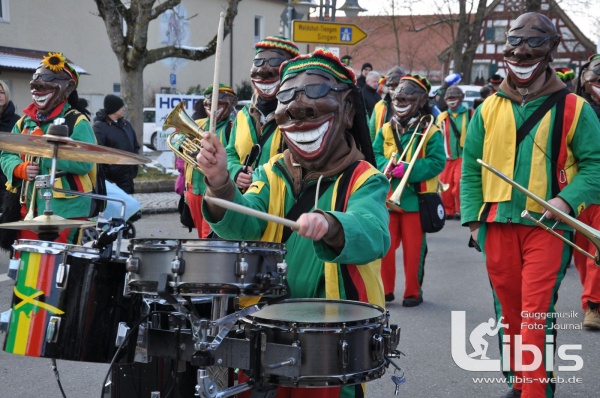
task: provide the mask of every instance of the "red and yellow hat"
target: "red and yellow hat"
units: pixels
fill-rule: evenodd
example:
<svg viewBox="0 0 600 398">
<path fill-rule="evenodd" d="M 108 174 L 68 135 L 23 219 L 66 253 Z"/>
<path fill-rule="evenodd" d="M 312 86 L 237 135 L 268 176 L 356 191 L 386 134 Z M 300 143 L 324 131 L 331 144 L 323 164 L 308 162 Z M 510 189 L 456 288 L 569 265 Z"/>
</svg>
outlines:
<svg viewBox="0 0 600 398">
<path fill-rule="evenodd" d="M 283 63 L 280 68 L 280 77 L 283 82 L 285 76 L 290 74 L 313 69 L 319 69 L 331 75 L 339 81 L 348 84 L 356 84 L 356 77 L 353 71 L 349 68 L 333 53 L 322 49 L 318 49 L 311 54 L 301 55 L 294 58 Z"/>
<path fill-rule="evenodd" d="M 275 49 L 279 49 L 287 52 L 293 57 L 299 56 L 300 52 L 296 44 L 288 39 L 282 36 L 269 36 L 255 44 L 255 54 L 262 50 Z"/>
</svg>

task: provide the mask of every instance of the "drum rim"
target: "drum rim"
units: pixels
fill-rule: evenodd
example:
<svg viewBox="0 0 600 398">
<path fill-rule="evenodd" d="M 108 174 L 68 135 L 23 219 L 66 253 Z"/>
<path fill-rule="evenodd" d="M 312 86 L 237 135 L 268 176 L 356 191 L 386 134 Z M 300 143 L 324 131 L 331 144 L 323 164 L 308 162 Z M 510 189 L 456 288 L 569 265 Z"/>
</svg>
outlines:
<svg viewBox="0 0 600 398">
<path fill-rule="evenodd" d="M 349 304 L 364 307 L 369 307 L 378 311 L 378 315 L 376 316 L 360 319 L 356 319 L 348 321 L 338 321 L 334 322 L 325 320 L 316 322 L 290 321 L 260 317 L 260 310 L 241 319 L 253 324 L 265 325 L 269 327 L 286 329 L 292 327 L 292 324 L 296 324 L 296 328 L 309 331 L 313 328 L 320 328 L 314 325 L 328 325 L 323 328 L 339 329 L 339 325 L 344 324 L 349 328 L 353 326 L 357 326 L 361 327 L 365 325 L 376 323 L 382 323 L 385 318 L 385 309 L 375 304 L 352 300 L 313 298 L 298 298 L 294 299 L 287 299 L 269 306 L 276 306 L 288 304 L 301 303 L 305 302 L 310 303 L 314 303 L 325 302 L 335 304 Z M 266 308 L 264 305 L 261 309 Z"/>
<path fill-rule="evenodd" d="M 64 243 L 38 240 L 28 239 L 19 239 L 13 247 L 17 252 L 32 252 L 42 254 L 47 254 L 58 255 L 65 253 L 69 256 L 78 258 L 91 259 L 95 259 L 100 257 L 99 249 L 80 245 L 76 245 Z"/>
</svg>

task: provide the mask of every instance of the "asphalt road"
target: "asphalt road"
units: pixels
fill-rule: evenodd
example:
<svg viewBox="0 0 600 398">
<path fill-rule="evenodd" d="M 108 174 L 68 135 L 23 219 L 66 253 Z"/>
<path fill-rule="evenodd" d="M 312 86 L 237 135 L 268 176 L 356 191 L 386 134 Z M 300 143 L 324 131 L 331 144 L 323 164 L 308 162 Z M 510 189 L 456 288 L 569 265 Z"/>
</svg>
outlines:
<svg viewBox="0 0 600 398">
<path fill-rule="evenodd" d="M 398 324 L 401 329 L 400 349 L 406 355 L 396 361 L 405 372 L 406 382 L 400 387 L 399 395 L 416 398 L 459 397 L 463 398 L 498 397 L 508 391 L 506 385 L 498 381 L 476 382 L 475 377 L 503 377 L 500 372 L 471 372 L 457 367 L 451 352 L 451 311 L 466 311 L 466 336 L 461 339 L 467 346 L 467 354 L 473 351 L 469 345 L 468 335 L 477 326 L 494 316 L 490 288 L 480 253 L 466 247 L 469 232 L 455 221 L 448 221 L 446 227 L 439 233 L 430 235 L 424 287 L 424 304 L 414 308 L 405 308 L 397 301 L 388 305 L 392 323 Z M 583 369 L 576 371 L 558 371 L 556 375 L 570 382 L 558 384 L 556 397 L 597 397 L 597 379 L 600 366 L 600 334 L 584 330 L 572 330 L 581 323 L 580 295 L 581 288 L 576 270 L 570 267 L 561 288 L 557 311 L 575 316 L 559 318 L 558 323 L 571 329 L 558 331 L 558 344 L 580 344 L 582 349 L 570 350 L 569 354 L 580 356 L 583 361 Z M 4 398 L 61 397 L 49 359 L 17 356 L 0 351 L 0 396 Z M 58 360 L 58 368 L 66 396 L 70 398 L 79 397 L 100 396 L 101 385 L 109 365 Z M 136 225 L 139 238 L 164 238 L 195 239 L 197 235 L 180 226 L 177 214 L 161 214 L 152 216 L 145 215 Z M 390 367 L 383 378 L 367 383 L 367 398 L 394 397 L 394 385 L 390 377 L 394 372 Z M 10 308 L 13 282 L 5 278 L 7 258 L 4 252 L 0 257 L 0 312 Z M 488 337 L 489 347 L 486 354 L 492 359 L 499 359 L 496 337 Z M 400 270 L 398 274 L 396 297 L 402 297 L 403 274 Z M 555 366 L 574 365 L 574 361 L 564 361 L 557 358 Z M 401 264 L 401 250 L 397 254 Z M 0 342 L 5 336 L 0 332 Z"/>
</svg>

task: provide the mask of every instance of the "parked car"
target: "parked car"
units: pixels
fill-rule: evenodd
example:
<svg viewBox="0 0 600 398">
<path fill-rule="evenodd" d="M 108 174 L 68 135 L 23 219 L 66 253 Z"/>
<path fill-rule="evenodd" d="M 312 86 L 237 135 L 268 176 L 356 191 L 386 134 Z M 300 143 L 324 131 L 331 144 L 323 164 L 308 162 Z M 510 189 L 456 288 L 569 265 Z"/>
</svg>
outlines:
<svg viewBox="0 0 600 398">
<path fill-rule="evenodd" d="M 475 99 L 480 97 L 480 92 L 481 86 L 473 85 L 459 85 L 458 87 L 465 93 L 465 97 L 462 103 L 469 108 L 473 108 L 473 102 Z M 435 92 L 440 88 L 440 85 L 436 85 L 432 87 L 429 95 L 431 99 L 435 96 Z"/>
<path fill-rule="evenodd" d="M 153 150 L 157 150 L 158 130 L 155 124 L 155 108 L 143 108 L 143 145 L 144 145 Z"/>
</svg>

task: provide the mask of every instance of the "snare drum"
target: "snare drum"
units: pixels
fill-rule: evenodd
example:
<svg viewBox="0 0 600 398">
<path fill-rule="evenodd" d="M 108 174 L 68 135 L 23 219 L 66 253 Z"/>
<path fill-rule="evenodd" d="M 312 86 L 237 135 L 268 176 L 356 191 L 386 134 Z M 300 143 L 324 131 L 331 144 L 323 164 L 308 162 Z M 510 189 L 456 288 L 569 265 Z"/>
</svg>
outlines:
<svg viewBox="0 0 600 398">
<path fill-rule="evenodd" d="M 207 239 L 172 241 L 131 239 L 130 244 L 130 252 L 128 284 L 130 292 L 156 294 L 159 280 L 162 274 L 167 274 L 172 293 L 190 296 L 210 294 L 215 295 L 284 295 L 285 289 L 278 271 L 278 265 L 284 261 L 285 250 L 283 244 L 267 242 L 230 241 Z"/>
<path fill-rule="evenodd" d="M 10 320 L 4 346 L 6 352 L 20 355 L 80 361 L 110 363 L 116 351 L 116 342 L 119 325 L 123 321 L 130 327 L 138 320 L 141 303 L 141 297 L 123 297 L 125 274 L 125 260 L 101 262 L 97 249 L 80 246 L 33 240 L 19 240 L 13 249 L 20 255 L 20 263 L 12 301 Z"/>
<path fill-rule="evenodd" d="M 285 387 L 321 387 L 360 384 L 381 377 L 385 371 L 384 345 L 382 336 L 386 318 L 384 311 L 381 307 L 366 303 L 343 300 L 309 299 L 290 299 L 277 304 L 267 306 L 249 316 L 242 318 L 242 322 L 265 333 L 267 343 L 299 346 L 301 350 L 300 373 L 292 375 L 286 367 L 272 369 L 269 363 L 263 363 L 262 368 L 269 377 L 269 381 Z M 269 353 L 267 348 L 264 358 L 269 359 Z"/>
</svg>

